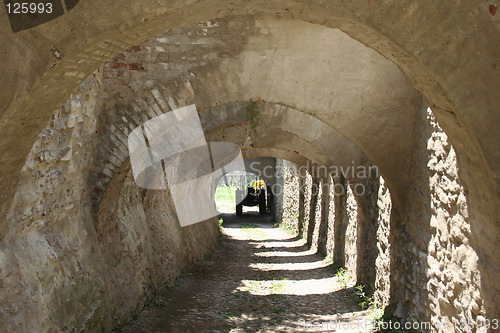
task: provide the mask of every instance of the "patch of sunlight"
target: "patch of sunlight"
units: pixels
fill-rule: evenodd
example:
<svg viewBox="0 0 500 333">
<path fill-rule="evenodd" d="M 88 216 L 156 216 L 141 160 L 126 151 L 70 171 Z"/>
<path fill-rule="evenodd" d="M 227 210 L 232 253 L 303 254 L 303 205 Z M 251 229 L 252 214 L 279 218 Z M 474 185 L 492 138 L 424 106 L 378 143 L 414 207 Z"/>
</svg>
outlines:
<svg viewBox="0 0 500 333">
<path fill-rule="evenodd" d="M 245 234 L 246 235 L 241 237 L 244 237 L 239 239 L 250 240 L 263 240 L 267 238 L 268 238 L 268 234 L 260 228 L 254 228 L 256 229 L 248 228 L 244 228 L 246 229 L 241 229 Z"/>
<path fill-rule="evenodd" d="M 300 240 L 298 241 L 294 241 L 286 242 L 282 241 L 268 242 L 261 245 L 265 245 L 267 247 L 277 247 L 290 248 L 302 246 L 304 245 L 304 242 Z"/>
<path fill-rule="evenodd" d="M 298 256 L 306 254 L 312 254 L 317 251 L 314 249 L 306 250 L 304 247 L 304 250 L 299 252 L 295 252 L 295 250 L 292 252 L 287 252 L 287 249 L 293 249 L 303 247 L 305 244 L 305 242 L 301 240 L 295 241 L 286 242 L 280 241 L 272 241 L 266 240 L 266 242 L 259 242 L 259 240 L 254 241 L 250 244 L 260 248 L 274 248 L 272 249 L 281 248 L 283 251 L 278 251 L 276 250 L 267 252 L 269 255 L 269 257 L 286 256 Z M 284 253 L 290 253 L 287 255 Z"/>
<path fill-rule="evenodd" d="M 298 257 L 311 255 L 315 254 L 316 251 L 312 250 L 308 250 L 297 252 L 292 252 L 288 251 L 284 250 L 286 251 L 268 251 L 256 252 L 255 255 L 261 257 Z"/>
<path fill-rule="evenodd" d="M 235 201 L 235 188 L 227 186 L 218 186 L 215 193 L 215 198 L 216 208 L 218 212 L 225 213 L 235 213 L 236 206 Z"/>
<path fill-rule="evenodd" d="M 288 280 L 287 278 L 279 280 L 242 280 L 240 285 L 232 292 L 247 292 L 253 295 L 266 296 L 270 295 L 285 294 L 288 287 Z"/>
<path fill-rule="evenodd" d="M 336 277 L 327 277 L 329 278 L 317 279 L 293 280 L 286 279 L 276 280 L 242 280 L 241 283 L 233 292 L 247 292 L 253 295 L 263 296 L 280 294 L 281 295 L 294 295 L 298 296 L 311 295 L 320 295 L 333 293 L 343 289 L 338 281 Z"/>
<path fill-rule="evenodd" d="M 289 263 L 274 263 L 270 264 L 266 263 L 254 263 L 250 264 L 250 267 L 263 271 L 273 271 L 277 270 L 282 271 L 282 270 L 293 271 L 309 270 L 327 267 L 330 265 L 326 263 L 322 260 L 311 262 Z"/>
<path fill-rule="evenodd" d="M 341 290 L 342 288 L 336 277 L 327 277 L 329 278 L 316 279 L 294 280 L 288 281 L 287 290 L 287 295 L 312 295 L 327 294 L 335 292 Z"/>
</svg>

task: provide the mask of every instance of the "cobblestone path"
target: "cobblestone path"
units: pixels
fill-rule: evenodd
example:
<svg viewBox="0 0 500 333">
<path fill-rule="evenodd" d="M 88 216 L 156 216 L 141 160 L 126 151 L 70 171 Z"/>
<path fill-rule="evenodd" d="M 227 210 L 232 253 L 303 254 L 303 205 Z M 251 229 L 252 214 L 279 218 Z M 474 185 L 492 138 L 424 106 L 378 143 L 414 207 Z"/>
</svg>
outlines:
<svg viewBox="0 0 500 333">
<path fill-rule="evenodd" d="M 177 280 L 173 286 L 163 293 L 147 307 L 137 319 L 118 332 L 124 333 L 155 332 L 274 332 L 368 332 L 369 312 L 359 310 L 353 288 L 343 288 L 331 266 L 319 256 L 305 246 L 303 241 L 293 237 L 267 221 L 269 217 L 247 214 L 238 219 L 231 215 L 224 215 L 224 239 L 220 248 L 186 274 Z"/>
</svg>

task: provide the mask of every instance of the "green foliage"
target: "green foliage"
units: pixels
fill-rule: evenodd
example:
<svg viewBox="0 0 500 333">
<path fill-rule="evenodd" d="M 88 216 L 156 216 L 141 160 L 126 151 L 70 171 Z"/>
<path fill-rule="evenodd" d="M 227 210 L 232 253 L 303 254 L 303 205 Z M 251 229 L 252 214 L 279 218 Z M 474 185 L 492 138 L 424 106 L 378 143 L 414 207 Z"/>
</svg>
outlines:
<svg viewBox="0 0 500 333">
<path fill-rule="evenodd" d="M 222 233 L 223 229 L 223 220 L 221 217 L 218 221 L 218 226 L 221 233 Z"/>
<path fill-rule="evenodd" d="M 341 267 L 341 268 L 338 269 L 335 275 L 337 277 L 338 281 L 340 284 L 342 289 L 345 289 L 349 283 L 351 279 L 349 274 L 347 270 L 346 269 Z"/>
<path fill-rule="evenodd" d="M 378 307 L 376 303 L 372 297 L 368 297 L 366 294 L 364 285 L 359 285 L 355 287 L 355 290 L 356 294 L 361 302 L 362 303 L 360 303 L 363 310 L 370 309 L 374 310 L 378 308 Z"/>
<path fill-rule="evenodd" d="M 227 210 L 232 208 L 234 212 L 235 206 L 235 194 L 236 188 L 229 186 L 228 186 L 221 184 L 216 188 L 215 195 L 215 199 L 216 207 L 219 211 L 223 208 Z"/>
<path fill-rule="evenodd" d="M 245 229 L 253 229 L 258 228 L 260 227 L 254 224 L 242 224 L 241 223 L 240 228 Z"/>
<path fill-rule="evenodd" d="M 357 296 L 361 306 L 363 310 L 370 310 L 372 319 L 376 321 L 380 321 L 381 320 L 384 313 L 384 311 L 374 299 L 373 297 L 369 297 L 366 293 L 364 285 L 357 285 L 355 288 L 355 292 Z"/>
<path fill-rule="evenodd" d="M 397 307 L 397 303 L 392 303 L 385 307 L 385 309 L 376 309 L 379 311 L 379 315 L 373 317 L 377 323 L 377 330 L 374 331 L 374 333 L 406 333 L 404 332 L 413 333 L 423 333 L 419 330 L 403 330 L 391 328 L 390 329 L 391 323 L 401 322 L 401 319 L 394 315 Z"/>
<path fill-rule="evenodd" d="M 333 258 L 329 255 L 327 256 L 323 259 L 323 262 L 328 265 L 332 265 L 333 263 Z"/>
<path fill-rule="evenodd" d="M 258 127 L 260 123 L 260 119 L 259 110 L 260 106 L 258 102 L 251 102 L 247 107 L 246 111 L 247 115 L 247 119 L 249 123 L 250 126 L 248 135 L 255 132 Z"/>
<path fill-rule="evenodd" d="M 290 280 L 288 278 L 284 278 L 280 280 L 275 280 L 274 278 L 271 284 L 271 291 L 278 293 L 284 291 L 286 288 L 286 281 Z"/>
<path fill-rule="evenodd" d="M 236 189 L 232 187 L 223 185 L 221 185 L 216 188 L 215 195 L 215 201 L 218 202 L 230 202 L 232 205 L 235 201 L 235 193 Z"/>
</svg>

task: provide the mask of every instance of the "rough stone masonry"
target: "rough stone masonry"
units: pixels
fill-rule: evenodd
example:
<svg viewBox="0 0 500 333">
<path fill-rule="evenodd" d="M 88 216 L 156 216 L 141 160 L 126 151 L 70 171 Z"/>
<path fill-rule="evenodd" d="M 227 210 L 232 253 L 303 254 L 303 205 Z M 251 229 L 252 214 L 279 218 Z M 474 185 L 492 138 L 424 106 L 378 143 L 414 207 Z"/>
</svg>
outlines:
<svg viewBox="0 0 500 333">
<path fill-rule="evenodd" d="M 429 321 L 435 324 L 429 331 L 438 332 L 438 321 L 459 332 L 496 330 L 475 325 L 500 318 L 499 194 L 500 175 L 499 130 L 500 79 L 498 61 L 500 52 L 498 2 L 433 2 L 312 0 L 243 1 L 141 1 L 82 1 L 68 13 L 43 25 L 13 34 L 5 10 L 0 8 L 0 67 L 2 86 L 0 93 L 0 295 L 4 301 L 0 306 L 1 329 L 7 332 L 108 331 L 132 317 L 161 288 L 216 245 L 219 237 L 215 220 L 180 229 L 169 192 L 145 191 L 134 185 L 125 139 L 131 130 L 157 115 L 194 103 L 197 107 L 208 141 L 227 141 L 239 144 L 246 158 L 271 157 L 283 160 L 285 189 L 301 197 L 300 204 L 290 202 L 286 194 L 282 199 L 281 218 L 302 233 L 318 250 L 349 269 L 353 278 L 367 285 L 382 304 L 397 304 L 397 315 L 406 321 Z M 377 166 L 381 176 L 364 179 L 307 177 L 299 180 L 289 164 L 325 166 Z M 249 103 L 259 103 L 259 122 L 250 123 L 246 111 Z M 343 184 L 347 191 L 341 196 L 323 190 L 325 184 Z M 451 326 L 454 319 L 477 323 L 471 328 Z M 353 185 L 363 183 L 368 190 L 365 196 L 356 196 Z M 313 196 L 312 185 L 321 188 Z"/>
</svg>

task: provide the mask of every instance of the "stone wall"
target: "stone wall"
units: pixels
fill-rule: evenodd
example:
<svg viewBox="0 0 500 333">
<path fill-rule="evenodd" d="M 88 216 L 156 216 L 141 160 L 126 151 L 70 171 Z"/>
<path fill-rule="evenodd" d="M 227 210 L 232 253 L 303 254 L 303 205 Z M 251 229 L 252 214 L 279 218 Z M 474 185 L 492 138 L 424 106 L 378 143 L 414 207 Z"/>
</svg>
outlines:
<svg viewBox="0 0 500 333">
<path fill-rule="evenodd" d="M 374 286 L 374 300 L 381 306 L 387 306 L 390 302 L 390 274 L 386 273 L 391 271 L 391 258 L 389 237 L 390 233 L 390 220 L 392 204 L 391 199 L 390 192 L 385 183 L 383 177 L 380 177 L 380 184 L 378 192 L 377 206 L 379 215 L 378 223 L 376 232 L 377 248 L 377 255 L 375 265 L 376 272 L 375 277 L 376 278 Z"/>
<path fill-rule="evenodd" d="M 0 306 L 1 332 L 36 332 L 107 331 L 128 320 L 144 306 L 154 293 L 175 279 L 188 265 L 201 258 L 217 244 L 219 237 L 216 221 L 212 220 L 184 228 L 180 227 L 168 191 L 145 191 L 135 185 L 128 163 L 123 163 L 102 195 L 103 201 L 93 205 L 97 178 L 94 172 L 101 125 L 97 120 L 104 107 L 102 95 L 102 74 L 98 71 L 84 82 L 66 103 L 54 113 L 52 120 L 40 134 L 24 166 L 20 183 L 8 216 L 9 226 L 0 246 L 0 297 L 5 301 Z"/>
<path fill-rule="evenodd" d="M 423 118 L 415 132 L 421 142 L 415 149 L 413 157 L 414 165 L 410 171 L 413 181 L 408 191 L 406 204 L 402 206 L 400 202 L 392 202 L 391 195 L 383 178 L 378 175 L 370 175 L 363 184 L 366 191 L 361 195 L 353 194 L 356 184 L 342 178 L 335 179 L 335 185 L 346 184 L 346 193 L 336 193 L 330 196 L 329 214 L 309 214 L 310 218 L 304 225 L 306 236 L 310 228 L 314 228 L 310 242 L 314 248 L 320 237 L 318 230 L 322 219 L 327 219 L 328 244 L 326 255 L 333 257 L 336 263 L 346 267 L 351 277 L 367 287 L 367 291 L 373 294 L 378 305 L 384 306 L 394 301 L 398 302 L 395 315 L 410 322 L 432 322 L 432 328 L 422 328 L 426 332 L 441 332 L 445 331 L 466 332 L 471 331 L 468 327 L 487 318 L 482 300 L 481 281 L 475 239 L 470 230 L 467 192 L 460 182 L 455 152 L 431 111 L 427 109 L 419 117 Z M 283 203 L 294 203 L 298 193 L 298 177 L 292 163 L 284 161 L 286 177 L 296 185 L 284 188 Z M 308 213 L 312 212 L 314 179 L 308 173 L 309 182 L 305 188 L 304 206 Z M 286 219 L 287 227 L 293 221 L 291 229 L 298 230 L 299 219 Z M 315 202 L 321 202 L 322 191 Z M 481 333 L 487 329 L 476 329 Z M 402 299 L 397 296 L 402 293 Z"/>
<path fill-rule="evenodd" d="M 204 21 L 200 33 L 207 33 L 211 26 L 223 25 L 216 18 L 231 20 L 224 33 L 238 37 L 221 43 L 216 40 L 198 45 L 207 50 L 204 62 L 210 63 L 211 57 L 220 59 L 216 49 L 237 50 L 225 54 L 222 67 L 197 69 L 187 75 L 200 78 L 197 87 L 211 87 L 213 99 L 202 98 L 204 107 L 235 100 L 262 99 L 291 105 L 328 122 L 362 147 L 382 170 L 393 193 L 399 197 L 394 209 L 395 226 L 402 230 L 407 222 L 404 203 L 407 198 L 412 152 L 414 144 L 412 106 L 417 105 L 414 93 L 401 91 L 402 87 L 415 87 L 430 102 L 456 148 L 465 189 L 470 195 L 468 208 L 471 233 L 479 239 L 470 245 L 477 250 L 485 305 L 492 316 L 499 317 L 500 295 L 498 241 L 500 234 L 498 224 L 500 176 L 498 146 L 500 134 L 497 128 L 499 123 L 500 79 L 497 63 L 500 46 L 497 42 L 499 29 L 498 0 L 484 2 L 451 0 L 447 2 L 420 1 L 411 4 L 397 0 L 384 1 L 381 6 L 359 0 L 347 1 L 236 1 L 229 3 L 219 0 L 202 3 L 170 0 L 159 5 L 154 1 L 133 2 L 89 0 L 75 7 L 71 13 L 37 28 L 12 34 L 4 11 L 1 48 L 3 89 L 0 93 L 0 140 L 1 148 L 0 235 L 4 238 L 9 221 L 7 217 L 28 155 L 38 135 L 54 112 L 83 80 L 107 59 L 140 42 L 167 31 Z M 355 47 L 348 44 L 346 38 L 332 34 L 337 27 L 361 43 Z M 406 231 L 394 238 L 404 244 L 412 233 Z M 404 271 L 413 264 L 398 260 L 393 261 Z M 241 54 L 241 40 L 246 51 L 243 56 L 248 61 L 232 61 Z M 405 283 L 396 276 L 402 286 L 394 285 L 398 297 Z M 255 17 L 273 16 L 254 25 Z M 382 60 L 386 63 L 377 70 L 369 70 Z M 189 34 L 184 34 L 177 44 L 183 45 Z M 129 69 L 141 69 L 135 61 Z M 418 195 L 408 195 L 410 200 L 418 200 Z M 186 56 L 185 63 L 192 63 L 193 59 Z M 427 251 L 427 244 L 416 249 Z M 399 247 L 394 252 L 403 254 Z M 264 32 L 259 37 L 256 30 Z"/>
<path fill-rule="evenodd" d="M 330 186 L 329 204 L 328 215 L 327 244 L 326 252 L 328 257 L 333 258 L 335 242 L 333 235 L 334 235 L 335 217 L 337 216 L 335 215 L 336 209 L 335 204 L 336 190 L 333 178 L 330 177 L 330 182 L 331 188 Z"/>
<path fill-rule="evenodd" d="M 350 276 L 354 278 L 356 277 L 357 269 L 357 245 L 358 237 L 357 239 L 358 217 L 358 206 L 357 201 L 352 191 L 351 186 L 346 186 L 346 194 L 342 194 L 347 196 L 346 202 L 345 213 L 346 222 L 347 227 L 345 237 L 345 267 L 349 273 Z"/>
<path fill-rule="evenodd" d="M 299 233 L 299 222 L 298 224 L 300 204 L 299 199 L 301 186 L 300 178 L 297 172 L 296 167 L 293 163 L 280 159 L 276 159 L 277 183 L 275 197 L 277 201 L 274 214 L 276 221 L 280 222 L 280 223 L 284 229 L 293 233 Z"/>
<path fill-rule="evenodd" d="M 1 246 L 0 272 L 1 298 L 8 301 L 0 305 L 0 321 L 5 332 L 46 332 L 75 329 L 80 330 L 86 327 L 96 325 L 101 318 L 104 299 L 101 294 L 107 287 L 102 275 L 104 267 L 96 237 L 95 224 L 90 209 L 90 195 L 88 188 L 90 169 L 86 167 L 93 164 L 92 151 L 95 147 L 96 116 L 100 108 L 99 96 L 102 80 L 99 73 L 84 82 L 70 99 L 53 116 L 51 121 L 40 134 L 23 169 L 20 185 L 9 213 L 9 228 Z"/>
<path fill-rule="evenodd" d="M 319 226 L 321 219 L 322 212 L 321 214 L 322 207 L 321 203 L 322 199 L 323 189 L 321 185 L 322 179 L 318 177 L 311 175 L 311 180 L 312 180 L 308 194 L 310 195 L 310 199 L 308 207 L 308 213 L 305 214 L 310 216 L 307 224 L 305 224 L 304 228 L 307 242 L 312 246 L 310 247 L 317 249 L 318 247 Z"/>
<path fill-rule="evenodd" d="M 371 25 L 378 20 L 384 22 L 381 37 L 378 30 L 324 16 L 325 7 L 315 7 L 313 21 L 250 15 L 222 18 L 193 25 L 193 22 L 176 22 L 181 27 L 155 38 L 166 26 L 119 36 L 103 31 L 103 43 L 94 38 L 70 38 L 78 44 L 63 59 L 55 59 L 47 46 L 40 67 L 36 61 L 24 61 L 21 67 L 8 65 L 8 73 L 22 84 L 5 85 L 9 95 L 0 108 L 6 112 L 1 123 L 2 173 L 0 205 L 5 213 L 0 220 L 0 282 L 2 299 L 15 300 L 0 306 L 1 323 L 10 331 L 93 330 L 97 325 L 111 326 L 139 308 L 160 283 L 171 280 L 186 265 L 212 246 L 216 228 L 209 224 L 199 248 L 189 248 L 198 235 L 196 228 L 177 230 L 172 226 L 177 221 L 166 207 L 171 204 L 167 195 L 140 192 L 132 186 L 127 167 L 126 134 L 144 121 L 180 106 L 196 103 L 211 122 L 213 112 L 222 115 L 212 128 L 216 138 L 243 139 L 247 148 L 276 149 L 313 159 L 317 163 L 331 163 L 341 156 L 363 158 L 365 151 L 385 174 L 394 202 L 388 202 L 388 191 L 372 191 L 364 203 L 347 193 L 331 196 L 328 215 L 318 185 L 322 181 L 309 175 L 297 182 L 291 175 L 290 198 L 302 198 L 297 208 L 289 199 L 282 214 L 313 246 L 320 246 L 320 222 L 328 219 L 327 252 L 343 265 L 362 273 L 360 262 L 373 259 L 354 249 L 362 244 L 365 252 L 376 251 L 375 268 L 363 273 L 384 291 L 378 297 L 386 303 L 389 284 L 393 301 L 399 301 L 397 314 L 410 320 L 433 320 L 438 333 L 437 322 L 444 322 L 450 330 L 452 319 L 480 320 L 487 310 L 490 318 L 498 316 L 497 141 L 492 140 L 498 114 L 498 76 L 490 67 L 496 53 L 490 50 L 496 34 L 485 8 L 455 6 L 464 15 L 455 13 L 468 27 L 480 22 L 485 29 L 465 29 L 472 36 L 466 44 L 468 52 L 443 52 L 441 44 L 429 39 L 428 47 L 415 49 L 412 39 L 410 56 L 405 51 L 406 29 L 396 29 L 384 10 L 374 20 L 371 12 L 363 11 Z M 234 108 L 228 105 L 226 113 L 214 107 L 251 100 L 270 100 L 254 137 L 247 136 L 246 117 L 231 113 Z M 461 20 L 443 20 L 432 4 L 405 6 L 395 1 L 394 14 L 406 28 L 407 19 L 399 13 L 423 10 L 417 17 L 447 23 L 436 30 L 448 35 L 455 32 L 447 26 Z M 447 138 L 432 117 L 418 110 L 421 97 L 414 85 L 437 105 L 436 110 L 460 153 L 456 156 Z M 80 81 L 108 57 L 115 57 L 105 64 L 104 78 L 99 73 L 85 82 L 63 107 L 54 111 Z M 15 35 L 39 47 L 51 29 Z M 377 242 L 355 239 L 376 224 Z M 340 31 L 306 21 L 342 28 L 378 51 L 368 48 Z M 468 80 L 451 80 L 448 61 L 454 62 L 453 73 L 462 78 L 472 78 L 477 84 L 462 84 Z M 482 50 L 484 66 L 467 57 L 477 57 L 477 44 L 489 46 Z M 20 75 L 10 70 L 32 67 L 34 75 Z M 466 187 L 458 179 L 457 158 L 462 164 Z M 171 251 L 166 261 L 151 254 L 160 250 Z M 402 43 L 394 43 L 385 38 L 400 31 Z M 348 7 L 347 12 L 359 14 L 364 2 Z M 126 296 L 113 290 L 116 282 L 126 286 Z M 18 63 L 19 55 L 9 49 L 8 58 Z M 168 236 L 151 230 L 167 225 Z M 387 276 L 387 258 L 391 258 L 390 282 L 382 275 Z M 119 274 L 127 268 L 135 273 L 125 278 Z M 90 49 L 80 54 L 82 40 Z M 35 59 L 42 59 L 37 52 L 25 54 Z M 336 184 L 346 184 L 352 180 L 334 179 Z M 415 25 L 418 29 L 433 29 L 427 24 Z M 40 131 L 51 113 L 54 119 Z M 378 203 L 379 211 L 365 208 Z M 462 97 L 471 95 L 472 88 L 477 99 Z M 106 84 L 106 93 L 101 95 L 102 84 Z M 427 30 L 416 37 L 427 38 Z M 137 19 L 146 24 L 147 16 Z M 149 38 L 141 45 L 129 46 Z M 126 250 L 132 257 L 122 257 Z M 390 247 L 386 244 L 390 230 Z M 301 8 L 294 11 L 306 15 Z"/>
<path fill-rule="evenodd" d="M 429 108 L 420 115 L 425 119 L 417 130 L 422 142 L 415 150 L 415 166 L 412 171 L 415 180 L 411 187 L 410 198 L 407 203 L 407 212 L 404 230 L 406 236 L 405 255 L 412 265 L 408 276 L 404 280 L 407 287 L 406 301 L 410 310 L 406 315 L 409 321 L 431 321 L 433 325 L 431 332 L 453 331 L 458 332 L 469 332 L 468 325 L 485 319 L 481 282 L 475 239 L 471 232 L 468 210 L 468 196 L 459 179 L 455 152 L 447 137 L 433 116 L 432 112 Z"/>
<path fill-rule="evenodd" d="M 379 283 L 385 286 L 378 291 L 377 300 L 386 305 L 389 293 L 387 272 L 390 260 L 388 256 L 389 220 L 391 205 L 389 190 L 383 186 L 379 189 L 378 183 L 379 175 L 373 175 L 372 182 L 377 180 L 376 186 L 372 190 L 355 195 L 352 188 L 356 188 L 357 184 L 351 184 L 343 178 L 333 181 L 332 177 L 313 177 L 306 167 L 300 167 L 289 161 L 278 159 L 279 169 L 278 180 L 284 191 L 278 198 L 282 204 L 282 209 L 277 212 L 278 219 L 285 228 L 296 232 L 303 230 L 302 236 L 316 249 L 325 256 L 333 259 L 337 258 L 335 263 L 346 268 L 353 280 L 357 280 L 357 268 L 361 259 L 357 253 L 363 249 L 363 254 L 374 252 L 373 263 L 378 259 L 376 273 L 375 268 L 367 274 L 373 275 L 371 290 L 373 291 L 375 283 L 375 274 Z M 359 229 L 358 224 L 365 226 L 368 219 L 375 225 L 374 230 L 379 232 L 379 237 L 367 240 L 362 245 L 358 240 Z M 376 212 L 370 211 L 368 206 L 370 202 L 377 208 Z M 302 189 L 303 195 L 302 200 L 297 200 Z M 358 202 L 362 202 L 365 206 L 360 206 Z M 303 219 L 299 218 L 303 210 Z M 339 230 L 336 238 L 335 229 Z M 368 184 L 360 184 L 365 188 Z M 303 187 L 299 187 L 302 181 Z"/>
</svg>

